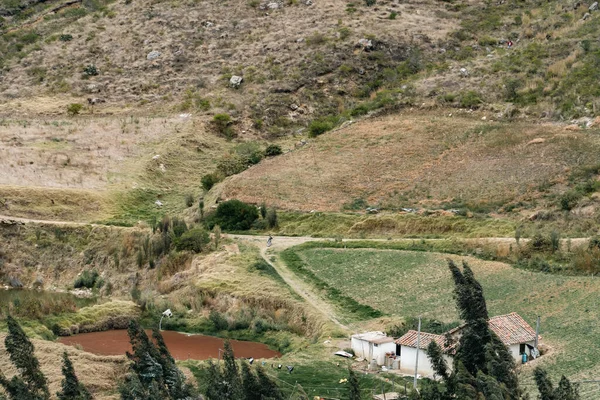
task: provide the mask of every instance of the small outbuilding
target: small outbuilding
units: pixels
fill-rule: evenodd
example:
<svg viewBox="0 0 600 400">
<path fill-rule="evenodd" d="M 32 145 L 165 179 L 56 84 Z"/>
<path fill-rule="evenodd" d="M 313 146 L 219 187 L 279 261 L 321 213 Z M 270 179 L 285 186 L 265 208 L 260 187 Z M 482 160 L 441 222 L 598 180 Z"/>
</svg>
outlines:
<svg viewBox="0 0 600 400">
<path fill-rule="evenodd" d="M 396 345 L 393 338 L 386 335 L 385 333 L 376 331 L 359 334 L 356 334 L 351 337 L 351 347 L 357 357 L 361 357 L 369 361 L 375 360 L 378 365 L 384 365 L 385 363 L 386 354 L 396 355 Z"/>
<path fill-rule="evenodd" d="M 445 337 L 442 335 L 421 332 L 419 337 L 418 331 L 410 330 L 395 342 L 399 347 L 400 364 L 399 368 L 402 373 L 410 374 L 414 374 L 417 361 L 417 340 L 419 349 L 418 356 L 417 374 L 424 376 L 432 376 L 434 371 L 426 352 L 427 348 L 432 341 L 436 343 L 444 352 L 444 358 L 450 367 L 452 364 L 452 358 L 448 354 L 450 349 L 447 349 L 445 345 Z"/>
</svg>

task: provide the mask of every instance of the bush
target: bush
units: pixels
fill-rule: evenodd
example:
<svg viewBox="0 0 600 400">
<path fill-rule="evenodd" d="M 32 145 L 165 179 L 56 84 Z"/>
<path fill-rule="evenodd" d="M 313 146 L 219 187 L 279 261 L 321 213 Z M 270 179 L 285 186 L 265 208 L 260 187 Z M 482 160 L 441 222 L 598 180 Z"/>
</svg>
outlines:
<svg viewBox="0 0 600 400">
<path fill-rule="evenodd" d="M 67 113 L 70 115 L 75 116 L 73 115 L 78 115 L 83 108 L 83 105 L 79 103 L 72 103 L 67 106 Z"/>
<path fill-rule="evenodd" d="M 466 108 L 478 108 L 482 101 L 479 95 L 476 91 L 468 91 L 464 93 L 463 93 L 460 99 L 460 103 L 461 107 Z"/>
<path fill-rule="evenodd" d="M 201 177 L 201 184 L 204 190 L 208 191 L 216 184 L 220 181 L 220 177 L 216 174 L 214 173 L 210 173 L 212 174 L 207 174 Z"/>
<path fill-rule="evenodd" d="M 204 229 L 200 228 L 194 228 L 182 234 L 181 237 L 176 240 L 175 245 L 178 251 L 191 251 L 196 253 L 200 253 L 205 245 L 207 245 L 210 241 L 209 235 Z"/>
<path fill-rule="evenodd" d="M 94 270 L 90 271 L 84 270 L 81 274 L 75 281 L 73 287 L 76 288 L 93 288 L 96 284 L 98 280 L 99 276 L 98 272 Z"/>
<path fill-rule="evenodd" d="M 278 219 L 276 211 L 274 208 L 270 208 L 272 209 L 269 209 L 266 216 L 267 222 L 267 224 L 270 229 L 278 227 Z"/>
<path fill-rule="evenodd" d="M 69 34 L 62 34 L 59 36 L 59 40 L 64 42 L 71 41 L 73 38 L 73 36 Z"/>
<path fill-rule="evenodd" d="M 259 145 L 255 142 L 246 142 L 240 144 L 235 147 L 235 153 L 243 160 L 246 165 L 253 165 L 259 163 L 263 157 L 263 153 Z"/>
<path fill-rule="evenodd" d="M 187 194 L 185 198 L 185 203 L 187 207 L 191 207 L 194 203 L 194 196 L 191 194 Z"/>
<path fill-rule="evenodd" d="M 229 200 L 219 204 L 215 213 L 207 218 L 207 225 L 211 230 L 215 225 L 219 225 L 224 230 L 247 230 L 251 228 L 254 221 L 258 219 L 258 211 L 256 207 L 237 200 Z"/>
<path fill-rule="evenodd" d="M 570 190 L 562 195 L 560 198 L 560 203 L 561 209 L 566 210 L 564 211 L 569 211 L 576 206 L 580 199 L 581 199 L 582 195 L 579 191 L 574 190 Z"/>
<path fill-rule="evenodd" d="M 370 7 L 371 6 L 372 6 L 376 4 L 376 0 L 364 0 L 365 5 Z"/>
<path fill-rule="evenodd" d="M 228 114 L 216 114 L 213 118 L 212 123 L 218 133 L 230 139 L 236 136 L 231 126 L 233 122 L 231 118 Z"/>
<path fill-rule="evenodd" d="M 212 310 L 209 315 L 209 319 L 213 324 L 216 330 L 218 331 L 225 330 L 227 329 L 229 325 L 227 319 L 220 313 L 218 311 Z"/>
<path fill-rule="evenodd" d="M 327 120 L 322 119 L 318 119 L 311 122 L 308 128 L 309 128 L 309 136 L 311 137 L 315 137 L 320 135 L 334 128 L 334 124 L 331 122 Z"/>
<path fill-rule="evenodd" d="M 217 165 L 217 170 L 221 175 L 225 176 L 229 176 L 237 174 L 243 172 L 247 167 L 247 165 L 243 159 L 239 155 L 235 154 L 226 154 L 219 161 Z"/>
<path fill-rule="evenodd" d="M 264 155 L 266 156 L 264 157 L 269 157 L 276 156 L 282 154 L 282 149 L 279 145 L 273 144 L 269 144 L 265 150 Z"/>
<path fill-rule="evenodd" d="M 83 72 L 85 76 L 95 76 L 99 75 L 99 72 L 96 66 L 92 64 L 91 64 L 84 67 Z"/>
</svg>

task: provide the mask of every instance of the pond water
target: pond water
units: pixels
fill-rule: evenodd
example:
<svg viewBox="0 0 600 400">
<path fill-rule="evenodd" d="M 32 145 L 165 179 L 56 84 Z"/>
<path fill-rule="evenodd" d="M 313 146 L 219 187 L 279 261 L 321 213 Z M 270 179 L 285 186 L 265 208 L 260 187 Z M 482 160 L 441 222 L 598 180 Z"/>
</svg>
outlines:
<svg viewBox="0 0 600 400">
<path fill-rule="evenodd" d="M 177 360 L 184 360 L 188 359 L 201 360 L 212 358 L 219 359 L 219 349 L 223 349 L 223 339 L 210 336 L 198 335 L 188 335 L 173 331 L 160 331 L 172 356 Z M 109 331 L 85 333 L 66 337 L 61 337 L 57 340 L 61 343 L 74 346 L 79 345 L 83 350 L 100 355 L 124 355 L 126 351 L 132 351 L 128 335 L 126 330 L 109 330 Z M 236 357 L 249 358 L 265 358 L 280 357 L 280 353 L 272 350 L 262 343 L 231 340 L 231 344 Z M 147 329 L 146 333 L 151 337 L 151 331 Z"/>
</svg>

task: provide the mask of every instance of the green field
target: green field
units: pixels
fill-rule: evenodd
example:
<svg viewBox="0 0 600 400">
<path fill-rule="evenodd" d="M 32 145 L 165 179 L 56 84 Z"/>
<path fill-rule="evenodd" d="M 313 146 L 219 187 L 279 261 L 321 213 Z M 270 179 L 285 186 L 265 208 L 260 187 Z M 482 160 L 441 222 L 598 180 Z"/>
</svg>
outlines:
<svg viewBox="0 0 600 400">
<path fill-rule="evenodd" d="M 596 346 L 600 341 L 600 329 L 596 313 L 599 303 L 600 279 L 591 277 L 569 277 L 523 271 L 502 263 L 482 261 L 474 258 L 435 253 L 372 249 L 341 249 L 309 248 L 300 246 L 294 249 L 304 262 L 304 267 L 326 283 L 339 289 L 341 293 L 387 314 L 407 317 L 420 315 L 448 322 L 458 319 L 452 294 L 453 285 L 446 263 L 448 256 L 457 261 L 464 260 L 470 264 L 484 289 L 490 315 L 518 312 L 534 327 L 536 314 L 541 316 L 541 333 L 543 342 L 552 349 L 547 356 L 539 361 L 548 368 L 549 373 L 558 379 L 562 373 L 574 380 L 596 379 L 600 371 L 600 360 Z M 529 381 L 528 377 L 531 367 L 523 367 L 524 381 Z M 581 391 L 585 394 L 592 388 L 584 386 Z"/>
</svg>

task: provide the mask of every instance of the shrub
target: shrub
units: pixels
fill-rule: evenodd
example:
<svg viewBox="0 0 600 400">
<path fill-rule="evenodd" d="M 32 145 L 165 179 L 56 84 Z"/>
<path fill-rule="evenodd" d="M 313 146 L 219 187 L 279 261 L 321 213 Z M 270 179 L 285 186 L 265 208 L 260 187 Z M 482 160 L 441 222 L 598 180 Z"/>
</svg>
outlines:
<svg viewBox="0 0 600 400">
<path fill-rule="evenodd" d="M 191 194 L 187 194 L 185 198 L 185 203 L 187 207 L 191 207 L 194 203 L 194 196 Z"/>
<path fill-rule="evenodd" d="M 461 107 L 466 108 L 478 108 L 482 101 L 479 95 L 476 91 L 468 91 L 464 93 L 463 93 L 460 99 L 460 103 Z"/>
<path fill-rule="evenodd" d="M 91 64 L 84 67 L 83 72 L 85 76 L 95 76 L 99 75 L 99 72 L 96 66 L 92 64 Z"/>
<path fill-rule="evenodd" d="M 560 203 L 561 209 L 566 210 L 564 211 L 569 211 L 576 206 L 580 199 L 581 199 L 582 195 L 579 191 L 574 190 L 570 190 L 563 194 L 560 198 Z"/>
<path fill-rule="evenodd" d="M 254 221 L 258 219 L 258 211 L 256 207 L 234 199 L 220 203 L 217 208 L 215 213 L 208 218 L 207 219 L 207 225 L 211 230 L 215 225 L 219 225 L 224 230 L 247 230 L 251 228 Z"/>
<path fill-rule="evenodd" d="M 72 103 L 67 106 L 67 113 L 70 115 L 75 116 L 73 115 L 78 115 L 83 108 L 83 105 L 79 103 Z"/>
<path fill-rule="evenodd" d="M 73 36 L 69 34 L 62 34 L 59 36 L 59 40 L 64 42 L 71 41 L 73 38 Z"/>
<path fill-rule="evenodd" d="M 315 137 L 324 133 L 334 128 L 334 124 L 330 121 L 323 119 L 319 119 L 317 120 L 313 120 L 310 124 L 308 128 L 309 130 L 309 136 L 311 137 Z"/>
<path fill-rule="evenodd" d="M 201 184 L 204 190 L 208 191 L 216 184 L 220 181 L 220 177 L 216 174 L 214 173 L 210 173 L 212 174 L 207 174 L 201 177 Z"/>
<path fill-rule="evenodd" d="M 273 144 L 269 144 L 265 150 L 264 155 L 266 156 L 264 157 L 269 157 L 276 156 L 282 154 L 282 149 L 279 145 Z"/>
<path fill-rule="evenodd" d="M 239 144 L 235 148 L 235 153 L 243 160 L 246 165 L 252 165 L 256 164 L 260 162 L 263 156 L 263 152 L 260 147 L 256 142 L 247 142 Z"/>
<path fill-rule="evenodd" d="M 388 19 L 393 20 L 395 20 L 397 16 L 397 13 L 393 11 L 389 13 Z"/>
<path fill-rule="evenodd" d="M 84 270 L 81 274 L 75 281 L 73 287 L 76 288 L 83 288 L 81 287 L 89 288 L 93 288 L 96 284 L 98 280 L 99 276 L 98 272 L 94 270 L 90 271 Z"/>
<path fill-rule="evenodd" d="M 220 313 L 218 311 L 212 310 L 209 315 L 209 319 L 213 324 L 216 330 L 218 331 L 225 330 L 227 329 L 229 325 L 227 319 Z"/>
<path fill-rule="evenodd" d="M 267 220 L 267 224 L 270 229 L 278 227 L 278 219 L 276 211 L 274 208 L 272 208 L 268 210 L 266 218 Z"/>
<path fill-rule="evenodd" d="M 370 7 L 371 6 L 372 6 L 376 4 L 376 0 L 364 0 L 365 5 Z"/>
<path fill-rule="evenodd" d="M 217 165 L 217 171 L 224 176 L 229 176 L 237 174 L 243 172 L 247 167 L 247 165 L 243 159 L 239 155 L 235 154 L 227 154 L 221 158 Z"/>
<path fill-rule="evenodd" d="M 200 253 L 205 245 L 207 245 L 210 241 L 208 233 L 202 228 L 194 228 L 182 234 L 181 237 L 176 240 L 175 245 L 178 251 L 191 251 L 196 253 Z"/>
<path fill-rule="evenodd" d="M 223 114 L 216 114 L 213 118 L 212 123 L 216 130 L 220 135 L 224 136 L 229 139 L 235 137 L 235 133 L 231 126 L 233 122 L 230 116 L 227 114 L 221 113 Z"/>
</svg>

